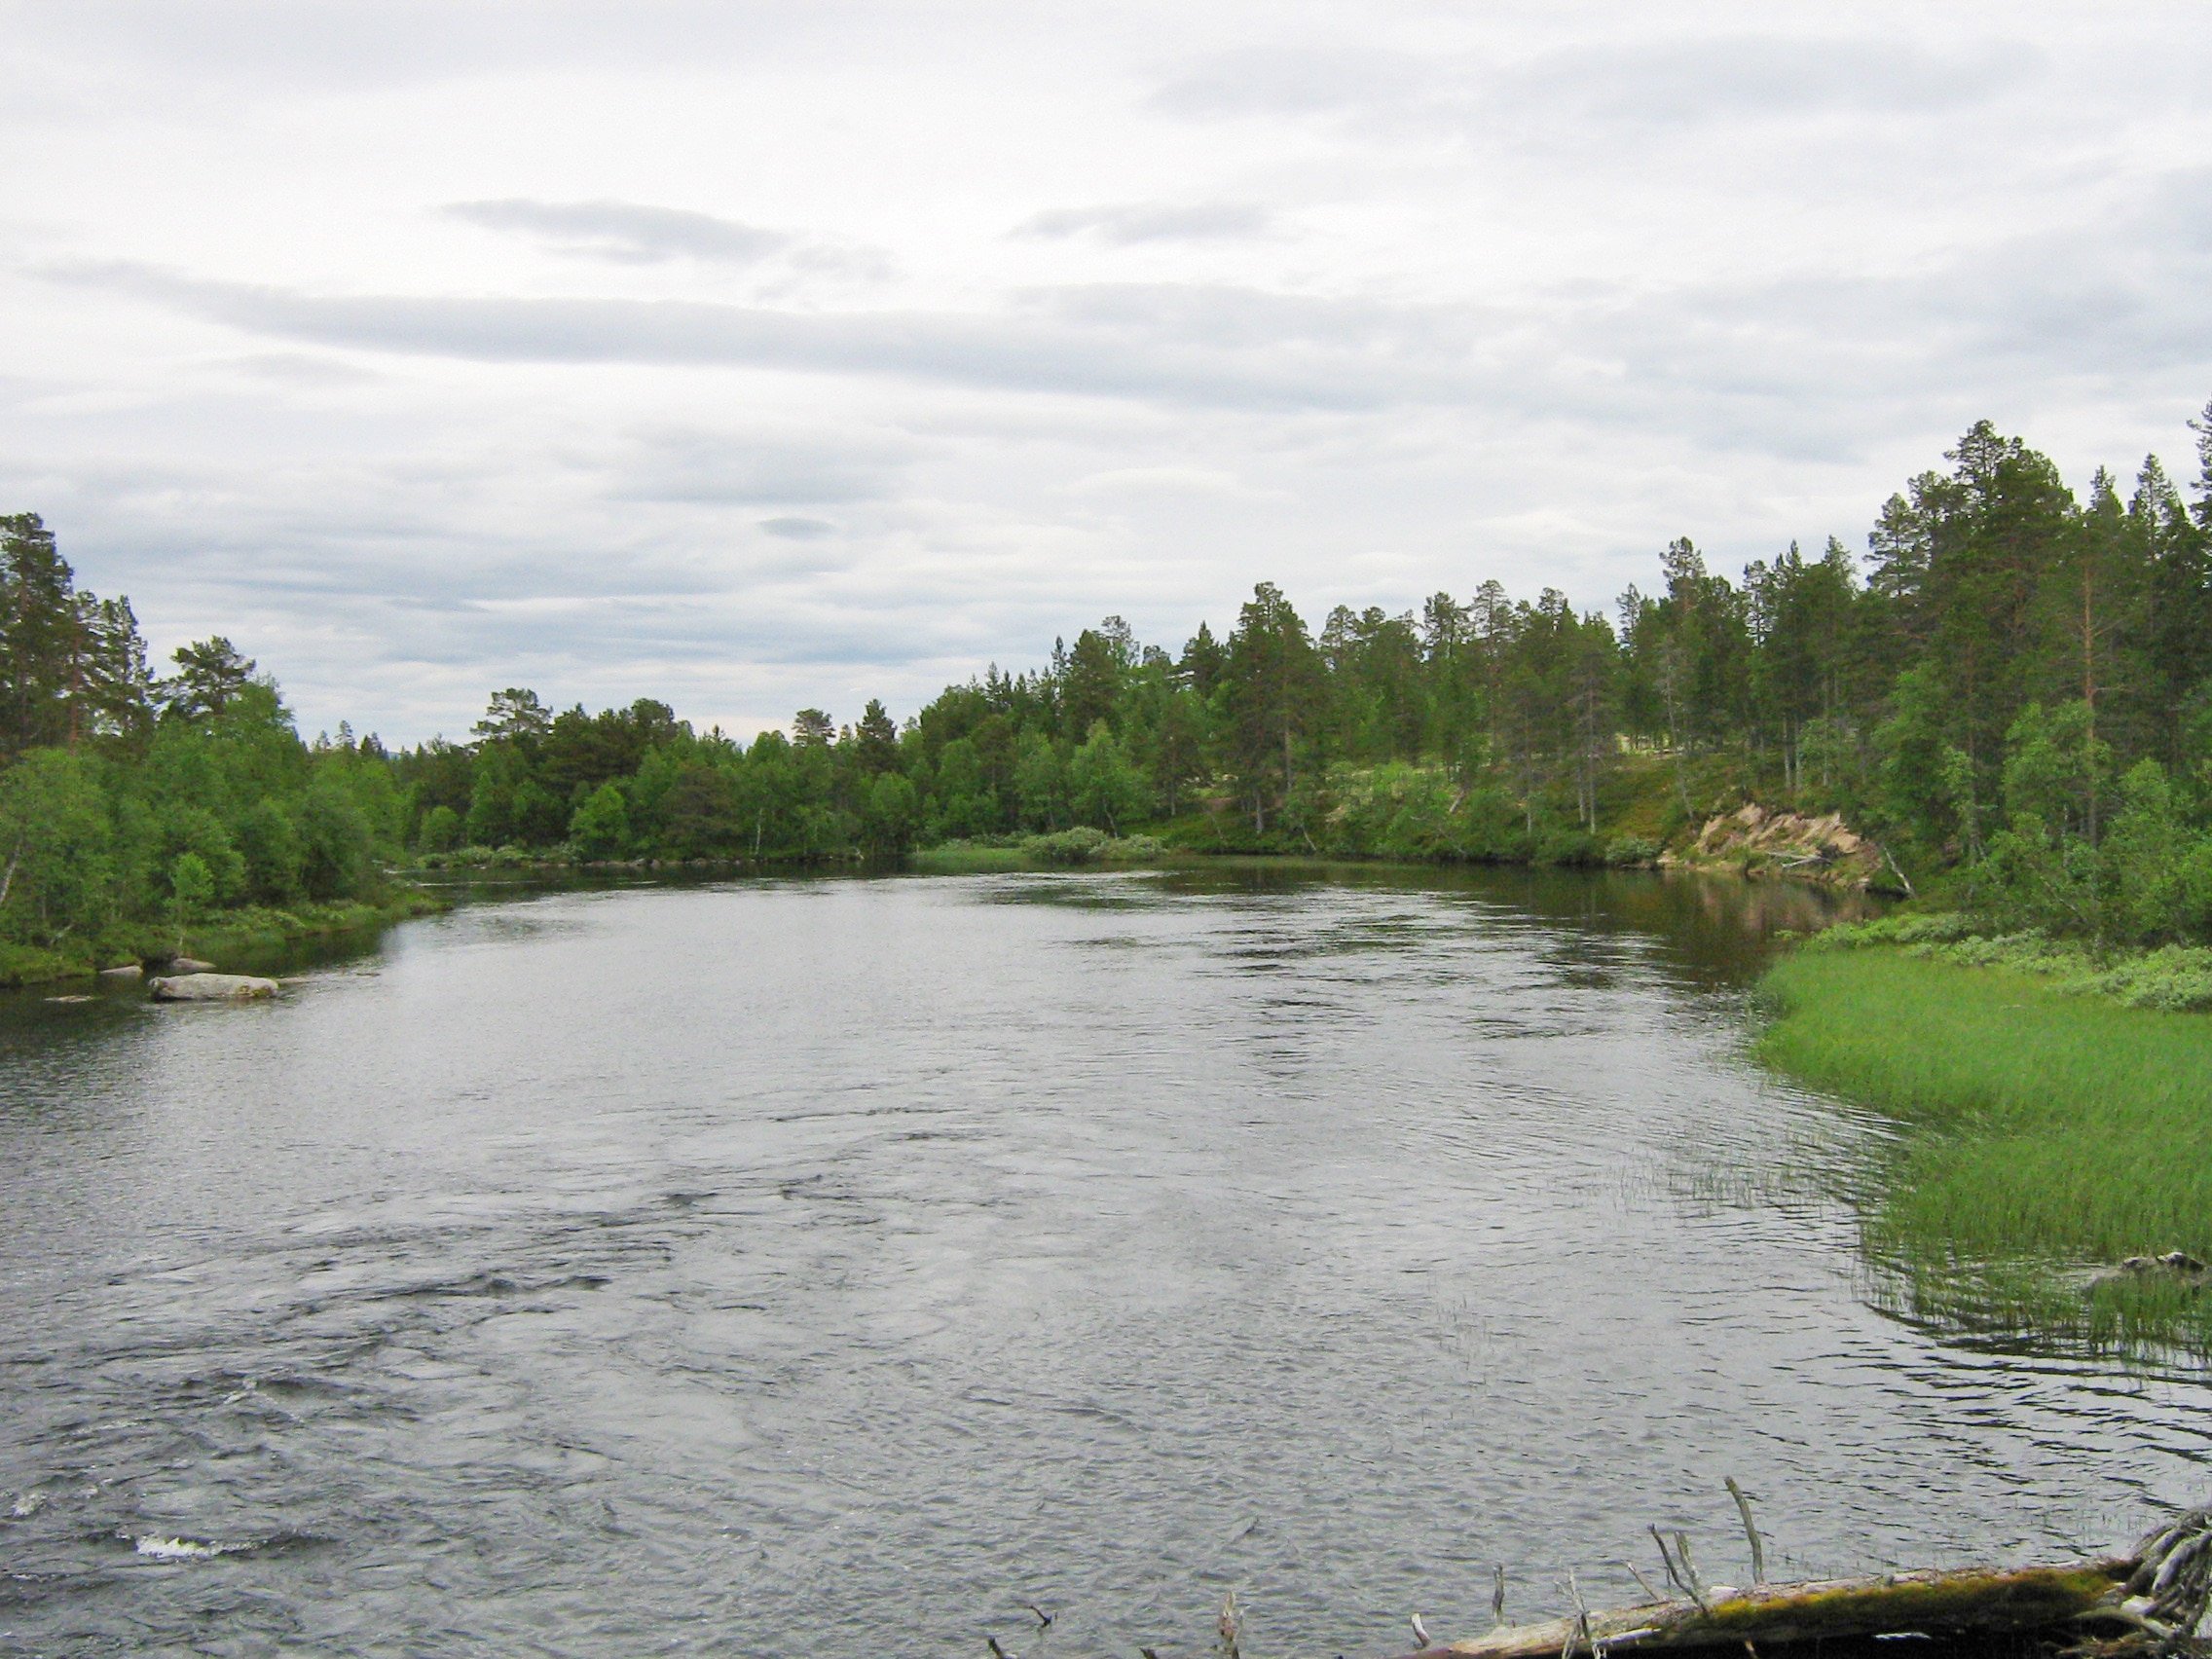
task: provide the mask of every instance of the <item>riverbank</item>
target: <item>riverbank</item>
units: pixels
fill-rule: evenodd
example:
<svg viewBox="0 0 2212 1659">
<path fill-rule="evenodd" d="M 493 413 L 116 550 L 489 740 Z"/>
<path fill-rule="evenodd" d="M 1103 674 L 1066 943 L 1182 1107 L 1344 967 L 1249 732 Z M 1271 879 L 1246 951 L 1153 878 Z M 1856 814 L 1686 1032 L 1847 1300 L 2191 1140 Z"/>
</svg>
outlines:
<svg viewBox="0 0 2212 1659">
<path fill-rule="evenodd" d="M 1910 952 L 1905 945 L 1876 943 L 1854 949 L 1801 949 L 1778 963 L 1761 982 L 1778 1013 L 1759 1042 L 1759 1058 L 1787 1074 L 1879 1110 L 1899 1123 L 1900 1137 L 1878 1157 L 1863 1213 L 1870 1257 L 1898 1273 L 1910 1313 L 2128 1345 L 2178 1346 L 2212 1354 L 2212 1295 L 2195 1280 L 2165 1273 L 2096 1276 L 2126 1258 L 2178 1251 L 2212 1260 L 2212 1018 L 2083 994 L 2063 977 Z"/>
<path fill-rule="evenodd" d="M 932 871 L 967 872 L 1058 866 L 1177 864 L 1211 858 L 1305 858 L 1409 865 L 1661 869 L 1791 881 L 1848 892 L 1909 893 L 1909 885 L 1886 850 L 1832 812 L 1813 814 L 1760 800 L 1759 779 L 1738 755 L 1682 756 L 1634 750 L 1617 756 L 1592 789 L 1588 817 L 1562 818 L 1558 802 L 1522 798 L 1438 761 L 1330 766 L 1287 807 L 1257 815 L 1248 803 L 1219 790 L 1185 798 L 1170 816 L 1051 829 L 946 834 L 943 821 L 927 812 L 899 835 L 875 841 L 829 833 L 803 846 L 736 842 L 714 854 L 636 837 L 628 854 L 612 857 L 599 841 L 453 846 L 422 852 L 420 872 L 520 874 L 569 870 L 608 875 L 683 870 L 765 870 L 903 866 Z"/>
<path fill-rule="evenodd" d="M 160 963 L 175 953 L 203 958 L 227 966 L 240 959 L 264 957 L 308 940 L 333 939 L 382 928 L 412 917 L 439 913 L 450 907 L 448 901 L 414 887 L 401 887 L 382 899 L 301 904 L 281 908 L 255 906 L 220 912 L 186 930 L 181 953 L 174 929 L 145 925 L 92 941 L 51 949 L 20 945 L 0 945 L 0 987 L 9 989 L 92 977 L 104 969 L 127 963 Z"/>
<path fill-rule="evenodd" d="M 1806 940 L 1804 949 L 1819 953 L 1893 945 L 1909 957 L 1966 967 L 2001 969 L 2037 977 L 2050 989 L 2072 995 L 2102 997 L 2128 1007 L 2181 1012 L 2212 1011 L 2212 948 L 2171 944 L 2152 949 L 2128 948 L 2097 950 L 2080 940 L 2055 939 L 2034 929 L 2006 933 L 1968 913 L 1951 911 L 1904 911 L 1826 930 Z"/>
</svg>

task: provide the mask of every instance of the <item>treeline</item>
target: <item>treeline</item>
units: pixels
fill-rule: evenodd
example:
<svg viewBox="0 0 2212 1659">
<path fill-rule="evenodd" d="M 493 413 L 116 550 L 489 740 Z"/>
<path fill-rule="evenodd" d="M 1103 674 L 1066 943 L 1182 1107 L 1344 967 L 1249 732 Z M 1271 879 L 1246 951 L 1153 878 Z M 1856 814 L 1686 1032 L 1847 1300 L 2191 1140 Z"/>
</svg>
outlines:
<svg viewBox="0 0 2212 1659">
<path fill-rule="evenodd" d="M 35 517 L 7 522 L 6 754 L 0 794 L 16 885 L 0 901 L 0 935 L 35 940 L 98 916 L 365 892 L 381 863 L 500 859 L 810 861 L 893 857 L 933 842 L 1146 834 L 1198 849 L 1579 863 L 1641 862 L 1742 799 L 1843 814 L 1916 876 L 1956 882 L 1965 901 L 2020 923 L 2113 940 L 2200 939 L 2212 930 L 2212 424 L 2186 494 L 2153 458 L 2125 484 L 2102 470 L 2078 498 L 2046 457 L 1982 424 L 1886 504 L 1861 556 L 1831 537 L 1816 556 L 1791 548 L 1728 578 L 1684 538 L 1665 549 L 1651 592 L 1632 587 L 1609 612 L 1577 610 L 1556 590 L 1517 602 L 1493 581 L 1405 612 L 1337 608 L 1315 629 L 1265 582 L 1222 634 L 1203 624 L 1175 651 L 1140 643 L 1118 617 L 1082 632 L 1043 668 L 953 685 L 902 724 L 875 701 L 848 725 L 816 709 L 749 742 L 694 730 L 663 703 L 556 712 L 524 687 L 499 691 L 467 740 L 386 753 L 373 737 L 301 744 L 273 687 L 221 640 L 180 651 L 174 679 L 151 677 L 127 605 L 80 596 Z M 73 799 L 79 841 L 60 833 L 39 792 Z"/>
<path fill-rule="evenodd" d="M 0 980 L 150 955 L 217 912 L 250 906 L 338 907 L 385 898 L 384 866 L 404 857 L 408 803 L 387 759 L 370 745 L 304 745 L 274 684 L 220 637 L 177 651 L 172 678 L 154 675 L 129 603 L 84 593 L 37 514 L 0 516 Z"/>
</svg>

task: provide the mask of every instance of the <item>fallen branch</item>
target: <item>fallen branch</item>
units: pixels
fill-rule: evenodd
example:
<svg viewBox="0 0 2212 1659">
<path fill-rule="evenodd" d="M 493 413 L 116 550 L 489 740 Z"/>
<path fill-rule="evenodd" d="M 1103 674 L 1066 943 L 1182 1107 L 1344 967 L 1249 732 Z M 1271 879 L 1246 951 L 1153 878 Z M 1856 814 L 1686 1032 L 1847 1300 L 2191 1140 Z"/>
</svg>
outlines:
<svg viewBox="0 0 2212 1659">
<path fill-rule="evenodd" d="M 2103 1659 L 2165 1659 L 2181 1651 L 2212 1603 L 2212 1508 L 2187 1511 L 2138 1542 L 2131 1556 L 2014 1569 L 1930 1570 L 1737 1590 L 1704 1585 L 1697 1573 L 1685 1533 L 1649 1529 L 1669 1574 L 1688 1599 L 1660 1601 L 1631 1608 L 1590 1611 L 1569 1574 L 1573 1614 L 1534 1625 L 1506 1627 L 1431 1651 L 1471 1659 L 1552 1659 L 1576 1653 L 1725 1651 L 1753 1658 L 1796 1644 L 1910 1634 L 1935 1638 L 2040 1633 L 2046 1647 Z M 1763 1573 L 1763 1555 L 1745 1493 L 1728 1480 L 1752 1545 L 1754 1574 Z M 1502 1567 L 1493 1605 L 1502 1605 Z"/>
<path fill-rule="evenodd" d="M 1739 1511 L 1750 1546 L 1753 1584 L 1766 1582 L 1761 1539 L 1753 1522 L 1749 1500 L 1732 1475 L 1724 1478 L 1724 1483 Z"/>
<path fill-rule="evenodd" d="M 1765 1587 L 1716 1596 L 1706 1605 L 1692 1598 L 1635 1607 L 1575 1614 L 1534 1625 L 1504 1628 L 1446 1646 L 1443 1651 L 1468 1659 L 1555 1659 L 1571 1643 L 1613 1652 L 1670 1651 L 1723 1647 L 1737 1651 L 1750 1640 L 1763 1647 L 1902 1632 L 2022 1631 L 2048 1627 L 2125 1607 L 2127 1580 L 2138 1565 L 2132 1558 L 2011 1571 L 1933 1571 Z M 2121 1610 L 2112 1622 L 2129 1624 Z"/>
</svg>

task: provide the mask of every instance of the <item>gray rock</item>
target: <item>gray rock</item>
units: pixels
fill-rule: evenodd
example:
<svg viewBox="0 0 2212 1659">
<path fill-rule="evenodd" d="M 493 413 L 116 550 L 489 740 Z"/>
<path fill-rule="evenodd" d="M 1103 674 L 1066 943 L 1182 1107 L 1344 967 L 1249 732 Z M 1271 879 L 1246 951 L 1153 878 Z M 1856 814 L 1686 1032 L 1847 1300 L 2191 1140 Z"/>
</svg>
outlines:
<svg viewBox="0 0 2212 1659">
<path fill-rule="evenodd" d="M 100 977 L 112 977 L 122 979 L 136 979 L 143 976 L 143 967 L 137 963 L 128 963 L 100 971 Z"/>
<path fill-rule="evenodd" d="M 203 972 L 185 975 L 158 977 L 150 981 L 149 988 L 154 1001 L 229 1001 L 274 997 L 278 988 L 276 981 L 262 977 Z"/>
<path fill-rule="evenodd" d="M 172 959 L 169 965 L 173 972 L 186 975 L 213 972 L 217 968 L 215 964 L 187 956 L 179 956 Z"/>
<path fill-rule="evenodd" d="M 2131 1256 L 2122 1260 L 2116 1268 L 2103 1270 L 2090 1275 L 2085 1284 L 2091 1290 L 2129 1279 L 2155 1278 L 2175 1281 L 2194 1289 L 2204 1287 L 2210 1272 L 2205 1263 L 2180 1250 L 2175 1250 L 2158 1257 Z"/>
</svg>

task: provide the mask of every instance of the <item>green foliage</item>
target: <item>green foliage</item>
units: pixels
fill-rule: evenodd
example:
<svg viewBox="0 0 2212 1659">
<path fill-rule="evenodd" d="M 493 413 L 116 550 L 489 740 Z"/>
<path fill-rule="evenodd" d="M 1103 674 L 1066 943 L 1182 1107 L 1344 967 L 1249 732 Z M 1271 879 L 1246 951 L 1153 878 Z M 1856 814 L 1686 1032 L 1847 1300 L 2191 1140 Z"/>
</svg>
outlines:
<svg viewBox="0 0 2212 1659">
<path fill-rule="evenodd" d="M 1920 1298 L 1997 1318 L 2004 1293 L 2031 1296 L 2036 1323 L 2047 1327 L 2055 1311 L 2085 1331 L 2093 1325 L 2212 1349 L 2212 1305 L 2198 1298 L 2157 1306 L 2112 1299 L 2093 1306 L 2052 1269 L 2180 1249 L 2212 1256 L 2212 1023 L 2201 1016 L 2119 1006 L 2105 999 L 2062 996 L 2048 980 L 2003 967 L 1972 969 L 1886 947 L 1802 951 L 1779 963 L 1764 983 L 1784 1012 L 1762 1040 L 1761 1057 L 1792 1074 L 1883 1109 L 1907 1128 L 1878 1182 L 1867 1232 L 1878 1253 L 1899 1263 Z M 1969 941 L 1940 940 L 1955 924 L 1916 919 L 1889 930 L 1945 951 Z"/>
<path fill-rule="evenodd" d="M 518 748 L 507 744 L 487 744 L 476 758 L 465 826 L 468 841 L 478 845 L 499 845 L 513 838 L 520 824 L 516 796 L 521 786 L 527 781 L 524 758 Z"/>
<path fill-rule="evenodd" d="M 1609 840 L 1604 846 L 1604 863 L 1614 867 L 1640 867 L 1655 865 L 1664 849 L 1658 841 L 1635 835 L 1620 835 Z"/>
<path fill-rule="evenodd" d="M 1014 769 L 1014 783 L 1023 824 L 1034 830 L 1051 831 L 1065 823 L 1068 815 L 1066 765 L 1053 741 L 1043 730 L 1023 733 Z"/>
<path fill-rule="evenodd" d="M 912 782 L 901 773 L 889 770 L 874 777 L 869 787 L 863 821 L 863 832 L 866 849 L 875 857 L 894 857 L 908 850 L 919 823 L 919 801 Z"/>
<path fill-rule="evenodd" d="M 96 809 L 68 836 L 26 839 L 21 895 L 0 904 L 0 943 L 162 912 L 177 855 L 194 852 L 216 882 L 216 906 L 372 892 L 381 865 L 401 859 L 851 860 L 1086 830 L 1220 851 L 1648 866 L 1746 801 L 1845 818 L 1892 869 L 1969 903 L 1997 932 L 2082 940 L 2093 953 L 2212 940 L 2212 426 L 2187 498 L 2151 459 L 2126 498 L 2104 472 L 2077 501 L 2048 459 L 1981 424 L 1884 506 L 1862 562 L 1831 536 L 1816 558 L 1794 544 L 1727 577 L 1685 536 L 1659 552 L 1656 592 L 1626 591 L 1612 615 L 1578 609 L 1554 589 L 1516 602 L 1495 582 L 1403 608 L 1335 607 L 1314 630 L 1279 587 L 1261 582 L 1222 635 L 1203 622 L 1178 652 L 1142 645 L 1117 616 L 1054 645 L 1047 667 L 951 684 L 903 724 L 873 699 L 848 726 L 817 708 L 747 744 L 694 729 L 661 702 L 557 712 L 528 686 L 499 689 L 463 743 L 436 739 L 394 755 L 348 730 L 305 746 L 273 682 L 221 636 L 179 650 L 173 680 L 151 681 L 127 605 L 85 596 L 35 515 L 0 521 L 0 765 L 52 749 L 87 758 Z M 32 852 L 66 843 L 67 879 Z"/>
<path fill-rule="evenodd" d="M 0 765 L 36 747 L 71 747 L 92 739 L 140 737 L 151 719 L 153 689 L 142 645 L 128 600 L 101 601 L 75 588 L 74 574 L 37 513 L 0 515 Z"/>
<path fill-rule="evenodd" d="M 620 790 L 612 782 L 601 784 L 571 815 L 569 830 L 569 843 L 577 858 L 588 861 L 610 861 L 626 856 L 630 839 L 628 805 Z"/>
<path fill-rule="evenodd" d="M 1034 858 L 1051 863 L 1079 864 L 1088 862 L 1097 857 L 1113 838 L 1103 831 L 1089 826 L 1080 826 L 1051 834 L 1032 836 L 1023 842 L 1023 850 Z"/>
<path fill-rule="evenodd" d="M 299 831 L 281 803 L 265 796 L 240 821 L 237 839 L 246 894 L 253 903 L 281 906 L 301 894 L 306 856 Z"/>
<path fill-rule="evenodd" d="M 98 931 L 110 919 L 122 897 L 111 808 L 95 766 L 82 756 L 52 748 L 23 754 L 0 778 L 0 939 L 33 942 L 50 948 L 72 936 L 83 938 Z"/>
<path fill-rule="evenodd" d="M 2212 947 L 2169 944 L 2154 949 L 2100 954 L 2080 940 L 2057 938 L 2039 930 L 2005 933 L 1990 920 L 1957 912 L 1900 913 L 1862 923 L 1828 929 L 1803 941 L 1804 950 L 1819 952 L 1895 945 L 1909 957 L 2038 976 L 2055 993 L 2098 996 L 2125 1006 L 2180 1012 L 2212 1010 Z"/>
<path fill-rule="evenodd" d="M 242 656 L 226 637 L 215 636 L 206 641 L 186 645 L 173 654 L 179 673 L 161 687 L 168 712 L 188 721 L 219 716 L 249 690 L 258 665 Z"/>
<path fill-rule="evenodd" d="M 1117 834 L 1122 824 L 1140 821 L 1150 813 L 1153 793 L 1143 774 L 1131 763 L 1105 719 L 1094 720 L 1084 743 L 1071 755 L 1067 768 L 1067 784 L 1073 811 L 1079 822 Z"/>
<path fill-rule="evenodd" d="M 217 882 L 208 866 L 199 854 L 188 851 L 177 855 L 169 869 L 170 902 L 177 939 L 177 950 L 182 954 L 187 927 L 205 911 L 217 894 Z"/>
<path fill-rule="evenodd" d="M 423 817 L 417 844 L 425 853 L 435 854 L 449 852 L 460 843 L 464 828 L 461 818 L 451 805 L 441 803 L 430 808 Z"/>
<path fill-rule="evenodd" d="M 1028 861 L 1071 865 L 1097 863 L 1144 864 L 1158 861 L 1167 851 L 1161 842 L 1150 836 L 1116 837 L 1089 826 L 1080 826 L 1051 834 L 1023 837 L 1015 849 Z"/>
<path fill-rule="evenodd" d="M 326 902 L 365 892 L 369 886 L 371 848 L 368 825 L 350 792 L 339 781 L 318 775 L 298 802 L 296 813 L 302 887 L 310 899 Z"/>
</svg>

